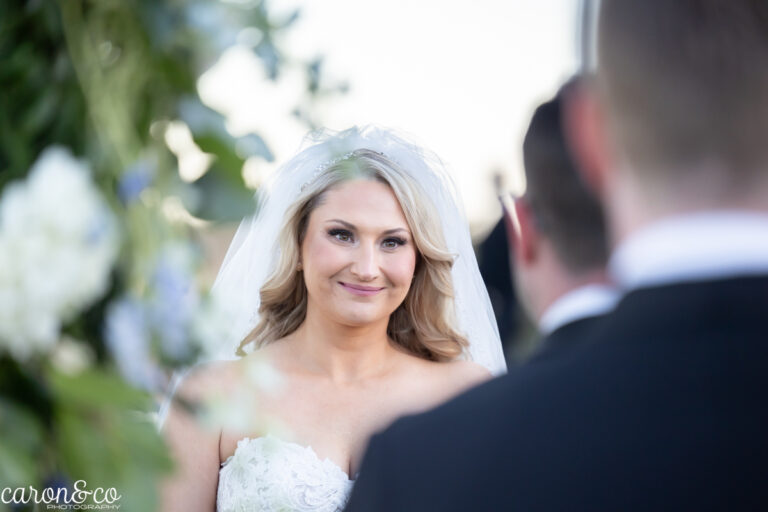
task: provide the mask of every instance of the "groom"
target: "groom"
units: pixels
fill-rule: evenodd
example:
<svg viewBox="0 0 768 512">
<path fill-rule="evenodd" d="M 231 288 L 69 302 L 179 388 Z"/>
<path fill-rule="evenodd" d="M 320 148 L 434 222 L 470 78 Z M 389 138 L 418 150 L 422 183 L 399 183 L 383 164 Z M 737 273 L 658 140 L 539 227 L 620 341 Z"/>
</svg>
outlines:
<svg viewBox="0 0 768 512">
<path fill-rule="evenodd" d="M 580 177 L 570 149 L 566 121 L 568 100 L 582 88 L 580 79 L 574 78 L 561 88 L 555 98 L 540 105 L 534 113 L 523 142 L 523 158 L 526 183 L 525 195 L 505 205 L 505 218 L 513 248 L 516 290 L 527 312 L 536 322 L 543 339 L 528 362 L 538 362 L 567 356 L 571 352 L 593 341 L 590 332 L 601 319 L 615 307 L 618 295 L 606 273 L 607 247 L 604 217 L 598 202 Z"/>
<path fill-rule="evenodd" d="M 594 331 L 595 342 L 569 357 L 529 366 L 472 390 L 432 412 L 403 419 L 372 439 L 347 511 L 500 510 L 768 510 L 768 262 L 768 12 L 768 1 L 752 0 L 602 0 L 599 21 L 598 66 L 593 93 L 580 96 L 574 110 L 581 166 L 601 195 L 615 245 L 610 265 L 614 277 L 627 293 L 614 311 Z"/>
</svg>

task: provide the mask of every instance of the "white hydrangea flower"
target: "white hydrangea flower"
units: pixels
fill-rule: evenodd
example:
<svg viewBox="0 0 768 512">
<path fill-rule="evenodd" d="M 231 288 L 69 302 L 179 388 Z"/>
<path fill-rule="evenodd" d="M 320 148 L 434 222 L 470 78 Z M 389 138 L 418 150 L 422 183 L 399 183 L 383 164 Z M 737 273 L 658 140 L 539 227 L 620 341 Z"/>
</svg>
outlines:
<svg viewBox="0 0 768 512">
<path fill-rule="evenodd" d="M 7 186 L 0 200 L 0 350 L 6 351 L 19 360 L 25 360 L 37 353 L 46 352 L 57 342 L 61 325 L 104 293 L 109 283 L 109 275 L 117 254 L 118 238 L 114 216 L 91 179 L 87 165 L 76 159 L 66 148 L 50 147 L 43 152 L 31 169 L 26 181 L 13 183 Z"/>
<path fill-rule="evenodd" d="M 221 429 L 242 432 L 256 431 L 258 427 L 257 418 L 258 420 L 257 409 L 253 395 L 242 389 L 236 389 L 226 395 L 217 394 L 204 397 L 200 414 L 201 424 L 212 430 Z"/>
<path fill-rule="evenodd" d="M 222 340 L 227 339 L 233 320 L 233 315 L 230 309 L 226 308 L 220 297 L 214 294 L 209 294 L 202 300 L 198 311 L 192 321 L 192 332 L 201 349 L 203 360 L 235 359 L 234 347 L 229 351 L 224 350 Z"/>
<path fill-rule="evenodd" d="M 245 370 L 248 381 L 255 389 L 262 392 L 273 393 L 277 392 L 284 384 L 281 376 L 270 362 L 258 354 L 251 354 L 245 364 L 246 366 Z"/>
<path fill-rule="evenodd" d="M 63 336 L 57 344 L 52 353 L 50 359 L 54 367 L 60 372 L 71 375 L 75 375 L 92 366 L 96 358 L 94 352 L 86 343 L 68 336 Z"/>
</svg>

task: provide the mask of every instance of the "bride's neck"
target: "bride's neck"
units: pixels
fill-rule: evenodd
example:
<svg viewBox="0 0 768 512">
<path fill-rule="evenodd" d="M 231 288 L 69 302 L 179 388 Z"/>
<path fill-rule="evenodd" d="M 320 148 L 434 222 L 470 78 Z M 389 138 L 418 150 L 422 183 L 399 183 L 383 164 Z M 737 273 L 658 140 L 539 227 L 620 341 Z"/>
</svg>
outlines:
<svg viewBox="0 0 768 512">
<path fill-rule="evenodd" d="M 391 344 L 386 333 L 387 321 L 361 326 L 348 326 L 337 323 L 308 311 L 307 317 L 300 327 L 289 336 L 294 361 L 300 364 L 304 370 L 323 376 L 336 383 L 341 384 L 358 382 L 365 379 L 378 377 L 384 374 L 398 351 Z"/>
</svg>

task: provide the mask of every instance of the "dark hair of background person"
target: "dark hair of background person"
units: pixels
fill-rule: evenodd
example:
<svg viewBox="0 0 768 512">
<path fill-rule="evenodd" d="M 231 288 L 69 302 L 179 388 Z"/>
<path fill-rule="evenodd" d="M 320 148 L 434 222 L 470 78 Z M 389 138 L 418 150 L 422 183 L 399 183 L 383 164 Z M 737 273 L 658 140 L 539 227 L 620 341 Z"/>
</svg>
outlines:
<svg viewBox="0 0 768 512">
<path fill-rule="evenodd" d="M 596 198 L 585 186 L 571 156 L 562 128 L 563 97 L 568 88 L 576 85 L 573 80 L 563 87 L 555 98 L 539 106 L 534 113 L 523 143 L 523 157 L 527 184 L 524 198 L 530 206 L 536 226 L 551 242 L 558 257 L 568 270 L 574 274 L 606 265 L 608 254 L 605 223 L 601 207 Z"/>
<path fill-rule="evenodd" d="M 768 155 L 768 0 L 650 0 L 642 2 L 625 0 L 603 0 L 599 22 L 597 82 L 599 93 L 607 105 L 608 127 L 628 164 L 643 171 L 642 180 L 686 178 L 685 174 L 695 171 L 700 180 L 709 168 L 714 176 L 721 176 L 727 168 L 728 179 L 718 184 L 723 192 L 747 190 L 765 174 L 764 164 Z"/>
</svg>

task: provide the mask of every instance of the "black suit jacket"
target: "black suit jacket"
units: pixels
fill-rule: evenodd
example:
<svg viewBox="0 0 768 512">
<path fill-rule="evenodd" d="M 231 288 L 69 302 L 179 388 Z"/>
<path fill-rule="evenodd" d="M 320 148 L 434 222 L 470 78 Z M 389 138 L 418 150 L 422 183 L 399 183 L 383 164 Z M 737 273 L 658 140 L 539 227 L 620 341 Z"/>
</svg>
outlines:
<svg viewBox="0 0 768 512">
<path fill-rule="evenodd" d="M 768 510 L 768 276 L 665 286 L 634 291 L 621 301 L 614 312 L 594 327 L 595 343 L 543 364 L 532 364 L 473 389 L 431 412 L 398 420 L 392 427 L 372 439 L 347 510 L 351 512 L 397 511 L 568 510 L 642 511 L 655 510 Z"/>
<path fill-rule="evenodd" d="M 558 358 L 567 357 L 572 353 L 577 351 L 595 341 L 592 332 L 600 320 L 606 317 L 606 315 L 595 315 L 581 318 L 570 322 L 559 327 L 542 339 L 539 346 L 534 352 L 525 364 L 549 362 Z"/>
</svg>

